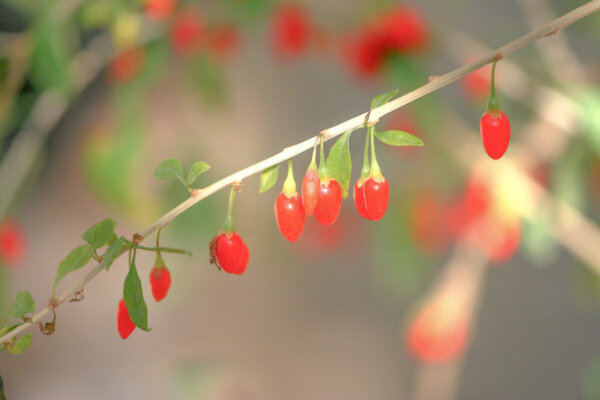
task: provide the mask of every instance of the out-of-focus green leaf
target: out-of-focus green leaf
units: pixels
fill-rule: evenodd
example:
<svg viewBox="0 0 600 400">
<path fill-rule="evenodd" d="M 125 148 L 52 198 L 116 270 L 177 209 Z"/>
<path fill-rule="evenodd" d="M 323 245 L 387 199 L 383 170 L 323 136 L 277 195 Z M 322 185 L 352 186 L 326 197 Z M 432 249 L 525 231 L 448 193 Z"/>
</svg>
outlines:
<svg viewBox="0 0 600 400">
<path fill-rule="evenodd" d="M 32 341 L 32 335 L 33 334 L 30 333 L 23 335 L 16 343 L 8 348 L 8 350 L 10 353 L 18 355 L 21 354 L 31 345 Z"/>
<path fill-rule="evenodd" d="M 141 283 L 135 264 L 135 260 L 133 260 L 131 266 L 130 264 L 129 272 L 124 282 L 123 297 L 130 317 L 132 321 L 136 326 L 145 331 L 150 331 L 147 320 L 148 316 L 147 307 L 143 295 L 143 291 Z"/>
<path fill-rule="evenodd" d="M 581 120 L 583 124 L 583 131 L 593 146 L 597 154 L 600 154 L 600 89 L 597 87 L 592 87 L 588 88 L 579 88 L 574 91 L 574 97 L 580 106 L 583 113 Z"/>
<path fill-rule="evenodd" d="M 585 156 L 586 149 L 581 143 L 573 142 L 560 160 L 554 166 L 552 170 L 552 188 L 554 193 L 560 198 L 577 208 L 582 209 L 586 207 L 585 166 L 581 161 Z"/>
<path fill-rule="evenodd" d="M 182 184 L 186 185 L 186 181 L 184 178 L 182 169 L 180 161 L 174 158 L 173 158 L 162 161 L 153 171 L 153 176 L 158 179 L 162 179 L 175 178 L 179 180 Z"/>
<path fill-rule="evenodd" d="M 55 12 L 55 3 L 51 1 L 43 1 L 38 3 L 41 11 L 33 22 L 32 31 L 32 49 L 31 72 L 32 78 L 36 86 L 41 89 L 50 88 L 60 89 L 63 94 L 68 94 L 71 89 L 71 75 L 68 67 L 73 53 L 70 45 L 75 39 L 75 33 L 71 24 L 67 21 L 63 21 L 58 18 L 59 13 Z"/>
<path fill-rule="evenodd" d="M 549 265 L 551 261 L 557 254 L 555 242 L 549 233 L 551 224 L 546 213 L 542 213 L 541 209 L 537 216 L 530 220 L 523 220 L 522 227 L 523 227 L 522 242 L 525 251 L 536 265 L 540 266 Z"/>
<path fill-rule="evenodd" d="M 88 30 L 102 28 L 107 26 L 113 18 L 116 11 L 115 6 L 117 3 L 111 1 L 101 0 L 91 0 L 84 2 L 78 12 L 77 16 L 83 28 Z"/>
<path fill-rule="evenodd" d="M 277 181 L 279 173 L 279 165 L 277 164 L 267 168 L 261 173 L 260 182 L 259 193 L 263 193 L 267 191 L 274 186 Z"/>
<path fill-rule="evenodd" d="M 347 197 L 350 183 L 352 163 L 351 162 L 351 157 L 349 147 L 349 141 L 352 131 L 348 131 L 341 136 L 331 148 L 326 162 L 326 166 L 330 173 L 339 183 L 343 193 L 343 197 Z"/>
<path fill-rule="evenodd" d="M 394 89 L 390 91 L 379 95 L 373 98 L 371 102 L 371 109 L 373 109 L 381 106 L 387 103 L 388 102 L 399 93 L 399 89 Z"/>
<path fill-rule="evenodd" d="M 600 358 L 596 358 L 585 370 L 582 378 L 581 387 L 581 394 L 583 400 L 596 400 L 600 399 Z"/>
<path fill-rule="evenodd" d="M 107 244 L 108 242 L 114 234 L 114 230 L 116 226 L 116 222 L 109 218 L 107 218 L 102 221 L 89 228 L 82 236 L 83 240 L 87 242 L 91 246 L 91 250 L 93 251 Z"/>
<path fill-rule="evenodd" d="M 406 132 L 398 130 L 390 130 L 388 131 L 380 132 L 376 131 L 375 134 L 378 139 L 382 142 L 389 145 L 396 146 L 423 146 L 423 141 L 418 137 Z"/>
<path fill-rule="evenodd" d="M 53 287 L 53 297 L 59 283 L 63 280 L 65 276 L 74 271 L 83 267 L 90 261 L 91 257 L 91 247 L 86 244 L 78 247 L 71 251 L 67 257 L 59 264 L 57 275 Z"/>
<path fill-rule="evenodd" d="M 9 314 L 16 318 L 22 318 L 31 313 L 35 312 L 35 302 L 30 292 L 26 291 L 21 291 L 17 293 L 15 301 L 11 305 L 9 309 Z"/>
<path fill-rule="evenodd" d="M 1 337 L 10 332 L 22 324 L 15 324 L 11 326 L 7 326 L 0 329 L 0 337 Z"/>
<path fill-rule="evenodd" d="M 225 95 L 222 67 L 205 54 L 200 54 L 192 59 L 188 65 L 188 73 L 195 87 L 204 101 L 209 105 L 218 105 L 223 102 Z"/>
<path fill-rule="evenodd" d="M 202 161 L 198 161 L 193 164 L 188 172 L 188 177 L 187 175 L 186 183 L 188 186 L 194 183 L 194 182 L 198 177 L 200 174 L 210 169 L 210 166 L 206 163 Z"/>
</svg>

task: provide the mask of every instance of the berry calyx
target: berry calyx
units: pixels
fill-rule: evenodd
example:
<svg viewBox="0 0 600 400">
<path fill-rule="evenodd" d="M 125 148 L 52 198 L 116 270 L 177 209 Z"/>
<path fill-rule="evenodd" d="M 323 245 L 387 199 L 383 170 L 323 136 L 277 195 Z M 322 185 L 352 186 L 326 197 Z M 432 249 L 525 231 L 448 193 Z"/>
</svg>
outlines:
<svg viewBox="0 0 600 400">
<path fill-rule="evenodd" d="M 284 184 L 283 189 L 275 201 L 274 210 L 277 224 L 279 229 L 282 234 L 288 241 L 293 242 L 297 240 L 301 234 L 303 230 L 306 216 L 304 207 L 301 199 L 296 190 L 296 186 L 293 174 L 292 161 L 290 158 L 288 166 L 288 174 Z"/>
<path fill-rule="evenodd" d="M 155 264 L 150 273 L 150 284 L 152 292 L 154 299 L 158 302 L 165 298 L 170 288 L 171 282 L 171 278 L 170 273 L 163 260 L 160 252 L 158 252 L 156 258 Z"/>
<path fill-rule="evenodd" d="M 340 186 L 336 179 L 330 176 L 330 174 L 326 166 L 323 147 L 323 140 L 321 137 L 320 150 L 320 156 L 319 177 L 320 183 L 317 204 L 314 210 L 314 214 L 317 220 L 323 225 L 330 225 L 334 223 L 338 216 L 341 208 L 342 198 L 342 191 Z"/>
<path fill-rule="evenodd" d="M 117 326 L 118 332 L 122 339 L 127 339 L 134 330 L 136 326 L 132 321 L 130 317 L 123 298 L 121 299 L 118 305 L 117 318 Z"/>
<path fill-rule="evenodd" d="M 495 75 L 496 61 L 495 59 L 492 67 L 490 95 L 488 101 L 487 109 L 480 121 L 480 133 L 484 148 L 489 157 L 496 160 L 502 157 L 505 153 L 508 147 L 510 139 L 510 121 L 502 111 L 497 98 L 495 88 Z"/>
<path fill-rule="evenodd" d="M 371 142 L 371 165 L 369 174 L 364 184 L 363 196 L 365 208 L 369 219 L 377 221 L 383 217 L 387 209 L 389 201 L 389 186 L 387 181 L 382 174 L 376 158 L 374 142 L 374 132 L 371 132 L 370 136 Z M 374 127 L 370 127 L 369 130 L 374 130 Z"/>
<path fill-rule="evenodd" d="M 302 200 L 306 215 L 312 215 L 317 204 L 320 184 L 316 161 L 315 159 L 317 142 L 316 141 L 313 150 L 312 158 L 302 182 Z"/>
<path fill-rule="evenodd" d="M 19 226 L 16 222 L 9 220 L 5 220 L 0 225 L 0 264 L 12 265 L 17 264 L 22 260 L 24 253 L 25 241 L 21 230 Z"/>
</svg>

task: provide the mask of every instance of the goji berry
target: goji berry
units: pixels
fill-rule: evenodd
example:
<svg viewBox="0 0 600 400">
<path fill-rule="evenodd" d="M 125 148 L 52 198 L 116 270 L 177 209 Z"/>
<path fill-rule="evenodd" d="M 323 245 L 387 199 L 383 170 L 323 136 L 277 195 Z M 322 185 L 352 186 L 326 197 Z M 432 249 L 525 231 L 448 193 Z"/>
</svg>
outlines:
<svg viewBox="0 0 600 400">
<path fill-rule="evenodd" d="M 284 184 L 282 192 L 278 196 L 275 202 L 274 209 L 277 224 L 279 229 L 282 234 L 288 241 L 292 242 L 296 241 L 303 231 L 306 215 L 302 200 L 296 190 L 296 185 L 293 175 L 292 160 L 289 159 L 288 174 Z"/>
<path fill-rule="evenodd" d="M 125 304 L 124 299 L 121 299 L 118 305 L 117 318 L 117 328 L 120 335 L 122 339 L 127 339 L 134 330 L 136 326 L 135 325 L 130 318 L 128 311 Z"/>
</svg>

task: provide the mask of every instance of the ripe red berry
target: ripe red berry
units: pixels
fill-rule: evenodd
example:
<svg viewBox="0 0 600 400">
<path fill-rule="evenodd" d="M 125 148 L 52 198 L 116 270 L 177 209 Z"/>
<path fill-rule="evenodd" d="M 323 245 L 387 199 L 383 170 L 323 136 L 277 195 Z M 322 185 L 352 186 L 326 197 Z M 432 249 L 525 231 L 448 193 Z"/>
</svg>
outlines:
<svg viewBox="0 0 600 400">
<path fill-rule="evenodd" d="M 305 50 L 307 46 L 309 37 L 309 25 L 307 13 L 304 8 L 296 5 L 283 5 L 276 8 L 273 18 L 273 25 L 272 30 L 274 51 L 281 56 L 288 57 L 301 55 Z"/>
<path fill-rule="evenodd" d="M 289 159 L 288 170 L 288 174 L 283 186 L 283 190 L 275 201 L 274 210 L 276 221 L 280 231 L 285 238 L 291 242 L 295 242 L 303 231 L 306 215 L 302 200 L 296 190 L 296 185 L 293 173 L 292 159 Z"/>
<path fill-rule="evenodd" d="M 485 151 L 492 159 L 496 160 L 502 157 L 505 153 L 508 147 L 510 139 L 510 123 L 504 112 L 500 111 L 499 113 L 486 112 L 482 117 L 480 123 L 480 131 L 481 137 Z"/>
<path fill-rule="evenodd" d="M 171 277 L 168 268 L 164 266 L 154 266 L 150 273 L 150 283 L 153 296 L 157 302 L 158 302 L 165 298 L 169 290 L 171 283 Z"/>
<path fill-rule="evenodd" d="M 364 182 L 359 179 L 355 184 L 353 190 L 353 197 L 356 209 L 361 216 L 366 219 L 370 219 L 369 214 L 367 213 L 364 196 Z"/>
<path fill-rule="evenodd" d="M 369 216 L 369 219 L 377 221 L 383 217 L 387 209 L 389 200 L 389 186 L 387 180 L 382 176 L 380 177 L 373 177 L 366 180 L 364 184 L 364 193 L 363 193 L 365 208 Z"/>
<path fill-rule="evenodd" d="M 117 317 L 117 325 L 118 331 L 122 339 L 126 339 L 134 330 L 136 326 L 135 325 L 130 318 L 127 308 L 123 299 L 121 299 L 118 306 Z"/>
<path fill-rule="evenodd" d="M 145 11 L 147 16 L 150 20 L 159 21 L 163 20 L 169 17 L 173 12 L 176 6 L 176 0 L 147 0 L 145 6 Z"/>
<path fill-rule="evenodd" d="M 16 222 L 9 220 L 5 220 L 0 225 L 0 263 L 5 263 L 9 265 L 17 264 L 23 259 L 25 243 L 22 232 L 19 226 Z"/>
<path fill-rule="evenodd" d="M 215 247 L 215 255 L 219 266 L 228 273 L 240 274 L 244 272 L 247 266 L 249 255 L 248 248 L 236 232 L 230 233 L 222 233 L 216 238 Z"/>
<path fill-rule="evenodd" d="M 416 358 L 424 362 L 436 363 L 450 361 L 461 355 L 466 347 L 468 335 L 468 327 L 466 318 L 460 312 L 439 304 L 432 304 L 421 310 L 411 322 L 408 331 L 406 341 L 406 345 L 410 353 Z"/>
<path fill-rule="evenodd" d="M 341 207 L 342 199 L 342 190 L 337 180 L 330 178 L 329 180 L 321 181 L 319 188 L 318 200 L 314 212 L 316 219 L 323 225 L 330 225 L 334 223 L 338 216 Z"/>
<path fill-rule="evenodd" d="M 417 9 L 407 6 L 401 6 L 384 14 L 379 25 L 387 47 L 391 50 L 399 52 L 410 52 L 422 49 L 426 46 L 428 39 L 428 31 L 422 15 Z"/>
<path fill-rule="evenodd" d="M 185 11 L 177 16 L 172 26 L 170 36 L 172 47 L 177 54 L 184 55 L 189 55 L 197 50 L 202 46 L 204 38 L 204 28 L 202 20 L 198 14 L 192 11 Z"/>
<path fill-rule="evenodd" d="M 225 25 L 224 26 L 214 27 L 208 34 L 208 47 L 211 53 L 219 60 L 223 60 L 229 57 L 237 50 L 239 43 L 239 35 L 237 30 L 233 26 Z"/>
</svg>

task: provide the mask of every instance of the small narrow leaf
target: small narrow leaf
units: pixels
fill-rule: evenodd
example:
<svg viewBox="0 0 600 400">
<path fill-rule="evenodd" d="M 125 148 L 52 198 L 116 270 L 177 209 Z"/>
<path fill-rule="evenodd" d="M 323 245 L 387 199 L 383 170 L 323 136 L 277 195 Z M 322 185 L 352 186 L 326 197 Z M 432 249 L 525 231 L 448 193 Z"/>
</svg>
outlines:
<svg viewBox="0 0 600 400">
<path fill-rule="evenodd" d="M 8 348 L 8 351 L 13 354 L 21 354 L 31 345 L 32 341 L 32 335 L 33 334 L 30 333 L 23 335 L 15 344 Z"/>
<path fill-rule="evenodd" d="M 207 163 L 200 161 L 198 161 L 193 164 L 188 172 L 186 183 L 188 186 L 192 184 L 197 178 L 200 174 L 210 169 L 210 167 Z"/>
<path fill-rule="evenodd" d="M 396 130 L 388 130 L 390 131 L 379 132 L 375 132 L 376 137 L 382 142 L 389 145 L 396 146 L 423 146 L 424 144 L 422 140 L 418 137 L 407 132 Z"/>
<path fill-rule="evenodd" d="M 326 163 L 327 168 L 332 176 L 337 180 L 341 187 L 343 192 L 343 197 L 347 197 L 350 183 L 352 163 L 351 162 L 351 157 L 349 147 L 349 139 L 352 132 L 348 131 L 341 136 L 332 147 L 329 153 Z"/>
<path fill-rule="evenodd" d="M 143 297 L 143 292 L 141 283 L 135 264 L 134 260 L 131 265 L 127 276 L 124 282 L 123 297 L 130 317 L 133 323 L 141 329 L 145 331 L 149 331 L 147 320 L 147 307 Z"/>
<path fill-rule="evenodd" d="M 162 161 L 153 171 L 153 176 L 158 179 L 162 179 L 175 178 L 181 181 L 185 186 L 186 182 L 184 179 L 180 161 L 174 158 L 173 158 Z"/>
<path fill-rule="evenodd" d="M 110 245 L 106 251 L 103 256 L 104 262 L 104 266 L 106 270 L 109 270 L 114 261 L 119 255 L 125 243 L 125 237 L 121 235 L 115 242 Z"/>
<path fill-rule="evenodd" d="M 382 94 L 381 94 L 373 98 L 371 102 L 371 109 L 373 109 L 381 106 L 387 103 L 388 102 L 399 93 L 399 89 L 394 89 L 386 93 Z"/>
<path fill-rule="evenodd" d="M 90 244 L 92 251 L 97 249 L 105 245 L 110 241 L 114 234 L 114 230 L 116 226 L 116 222 L 109 218 L 107 218 L 91 227 L 82 235 L 83 240 Z"/>
<path fill-rule="evenodd" d="M 68 274 L 86 265 L 90 261 L 91 257 L 91 247 L 88 245 L 81 245 L 74 249 L 59 265 L 57 275 L 53 287 L 53 296 L 58 285 L 64 278 Z"/>
<path fill-rule="evenodd" d="M 30 292 L 26 291 L 22 291 L 17 293 L 15 301 L 10 305 L 9 311 L 9 315 L 10 315 L 16 318 L 22 318 L 28 314 L 35 312 L 35 302 Z"/>
<path fill-rule="evenodd" d="M 278 164 L 265 169 L 262 173 L 260 179 L 260 184 L 259 193 L 263 193 L 267 191 L 274 186 L 277 181 L 279 172 L 279 166 Z"/>
</svg>

